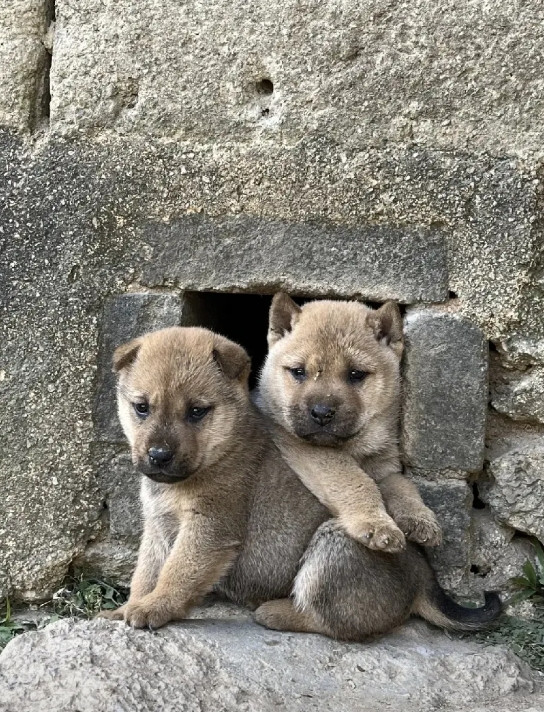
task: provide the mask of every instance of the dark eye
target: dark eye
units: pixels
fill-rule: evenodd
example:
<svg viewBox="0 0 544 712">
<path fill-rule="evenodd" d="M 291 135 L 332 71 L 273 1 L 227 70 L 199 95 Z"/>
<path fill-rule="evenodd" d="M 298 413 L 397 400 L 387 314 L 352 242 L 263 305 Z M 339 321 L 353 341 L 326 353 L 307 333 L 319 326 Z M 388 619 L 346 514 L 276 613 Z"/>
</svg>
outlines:
<svg viewBox="0 0 544 712">
<path fill-rule="evenodd" d="M 306 372 L 304 368 L 302 367 L 296 367 L 294 368 L 288 368 L 289 372 L 290 372 L 294 379 L 300 382 L 304 381 L 306 377 Z"/>
<path fill-rule="evenodd" d="M 353 383 L 355 383 L 360 382 L 364 380 L 368 374 L 367 372 L 361 370 L 353 369 L 349 371 L 349 381 Z"/>
<path fill-rule="evenodd" d="M 187 417 L 190 422 L 197 422 L 203 419 L 211 409 L 211 407 L 190 407 L 187 413 Z"/>
<path fill-rule="evenodd" d="M 149 414 L 149 404 L 146 402 L 138 402 L 132 404 L 136 413 L 141 419 L 145 419 Z"/>
</svg>

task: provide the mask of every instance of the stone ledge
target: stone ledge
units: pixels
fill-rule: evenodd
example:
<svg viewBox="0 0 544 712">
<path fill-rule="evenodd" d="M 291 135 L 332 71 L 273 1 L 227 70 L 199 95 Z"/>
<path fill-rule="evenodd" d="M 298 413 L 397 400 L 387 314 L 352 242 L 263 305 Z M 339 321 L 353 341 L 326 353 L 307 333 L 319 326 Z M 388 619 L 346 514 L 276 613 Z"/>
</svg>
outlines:
<svg viewBox="0 0 544 712">
<path fill-rule="evenodd" d="M 448 637 L 416 620 L 393 634 L 361 644 L 342 643 L 319 636 L 275 632 L 261 628 L 249 620 L 248 612 L 220 603 L 196 612 L 193 620 L 163 628 L 156 633 L 129 629 L 125 623 L 61 621 L 39 632 L 22 635 L 10 643 L 0 657 L 1 712 L 62 712 L 110 712 L 116 708 L 144 712 L 215 709 L 225 712 L 271 712 L 282 708 L 294 712 L 313 710 L 341 712 L 419 712 L 488 709 L 498 712 L 514 712 L 543 704 L 539 676 L 503 647 L 486 647 Z"/>
</svg>

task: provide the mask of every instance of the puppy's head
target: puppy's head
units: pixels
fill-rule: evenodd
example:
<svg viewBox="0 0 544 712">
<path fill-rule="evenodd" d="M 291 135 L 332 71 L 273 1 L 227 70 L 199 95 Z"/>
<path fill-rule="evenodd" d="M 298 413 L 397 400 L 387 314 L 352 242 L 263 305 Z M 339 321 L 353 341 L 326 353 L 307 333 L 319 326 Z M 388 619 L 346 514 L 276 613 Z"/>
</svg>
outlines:
<svg viewBox="0 0 544 712">
<path fill-rule="evenodd" d="M 113 367 L 118 376 L 118 407 L 121 424 L 131 446 L 133 462 L 140 471 L 155 481 L 169 483 L 180 482 L 214 464 L 232 448 L 240 434 L 237 430 L 248 408 L 247 380 L 251 361 L 242 347 L 205 329 L 174 327 L 150 333 L 118 347 L 114 353 Z"/>
<path fill-rule="evenodd" d="M 403 346 L 402 321 L 398 307 L 391 301 L 375 311 L 358 302 L 313 301 L 300 308 L 284 293 L 275 294 L 271 307 L 268 336 L 269 352 L 260 377 L 261 401 L 267 413 L 292 434 L 319 445 L 339 446 L 358 437 L 376 440 L 383 427 L 384 418 L 392 419 L 398 408 L 399 380 L 399 364 Z"/>
</svg>

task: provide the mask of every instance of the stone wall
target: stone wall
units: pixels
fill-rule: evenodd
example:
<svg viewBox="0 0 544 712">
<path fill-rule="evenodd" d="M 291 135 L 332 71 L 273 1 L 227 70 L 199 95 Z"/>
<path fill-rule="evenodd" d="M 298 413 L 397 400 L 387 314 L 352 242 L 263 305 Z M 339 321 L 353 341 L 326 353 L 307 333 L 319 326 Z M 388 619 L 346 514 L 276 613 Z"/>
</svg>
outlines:
<svg viewBox="0 0 544 712">
<path fill-rule="evenodd" d="M 376 302 L 391 298 L 405 304 L 407 344 L 404 372 L 403 443 L 407 468 L 445 525 L 447 541 L 433 557 L 444 585 L 460 594 L 502 587 L 529 554 L 527 534 L 544 539 L 541 509 L 544 475 L 544 352 L 542 192 L 544 10 L 538 0 L 485 2 L 404 0 L 286 0 L 282 2 L 139 0 L 12 0 L 0 9 L 0 291 L 1 301 L 0 408 L 0 594 L 28 600 L 48 597 L 74 567 L 126 581 L 138 538 L 137 486 L 112 409 L 109 361 L 114 344 L 147 329 L 175 323 L 205 323 L 247 342 L 257 361 L 262 354 L 262 333 L 256 337 L 251 322 L 257 314 L 265 331 L 266 296 L 281 287 L 296 295 L 354 297 Z M 208 294 L 240 292 L 233 321 L 228 298 Z"/>
</svg>

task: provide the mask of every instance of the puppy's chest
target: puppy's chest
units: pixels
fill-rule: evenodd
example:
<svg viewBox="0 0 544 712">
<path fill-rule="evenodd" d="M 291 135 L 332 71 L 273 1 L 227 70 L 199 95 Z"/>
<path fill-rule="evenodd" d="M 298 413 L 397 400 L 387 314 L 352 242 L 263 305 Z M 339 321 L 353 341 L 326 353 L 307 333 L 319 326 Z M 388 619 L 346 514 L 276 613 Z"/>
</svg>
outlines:
<svg viewBox="0 0 544 712">
<path fill-rule="evenodd" d="M 188 493 L 181 493 L 170 487 L 157 487 L 144 482 L 142 486 L 141 495 L 144 518 L 160 521 L 166 536 L 175 536 L 184 518 L 189 516 L 197 508 L 198 502 Z"/>
</svg>

